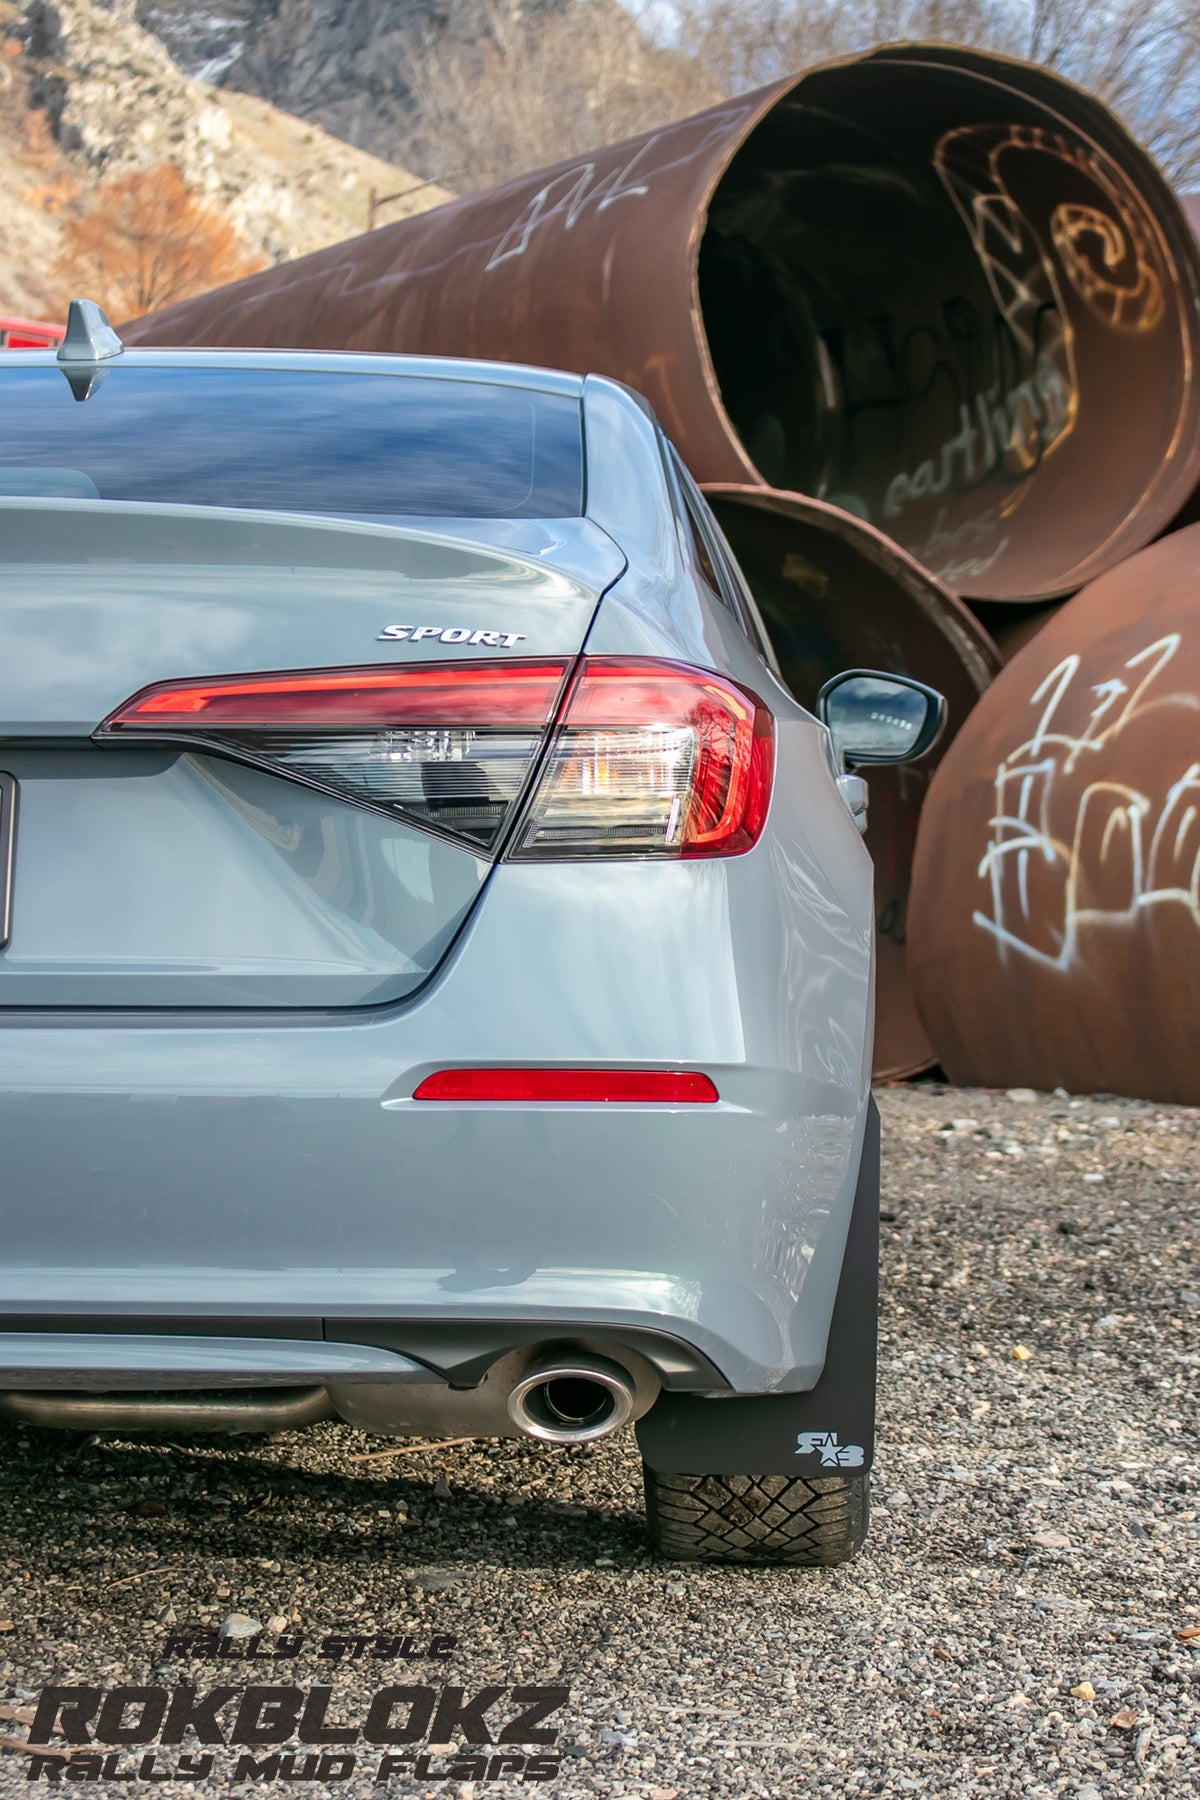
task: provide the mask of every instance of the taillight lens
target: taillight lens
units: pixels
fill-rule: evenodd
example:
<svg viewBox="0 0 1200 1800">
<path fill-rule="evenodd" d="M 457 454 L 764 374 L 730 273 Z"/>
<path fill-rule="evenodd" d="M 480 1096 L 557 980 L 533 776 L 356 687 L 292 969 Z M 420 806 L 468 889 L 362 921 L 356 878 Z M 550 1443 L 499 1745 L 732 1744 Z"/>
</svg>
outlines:
<svg viewBox="0 0 1200 1800">
<path fill-rule="evenodd" d="M 489 852 L 500 843 L 558 707 L 568 664 L 563 660 L 376 667 L 245 676 L 157 684 L 138 693 L 106 721 L 97 736 L 158 736 L 240 755 L 343 797 L 401 813 L 418 823 Z"/>
<path fill-rule="evenodd" d="M 566 659 L 301 671 L 163 682 L 142 690 L 111 715 L 96 733 L 97 739 L 159 738 L 242 758 L 355 802 L 393 812 L 487 853 L 546 860 L 632 856 L 673 858 L 738 854 L 755 843 L 766 817 L 772 773 L 773 721 L 757 697 L 721 676 L 669 661 L 594 657 L 582 659 L 564 700 L 569 665 Z M 523 797 L 550 736 L 550 752 L 527 802 Z"/>
<path fill-rule="evenodd" d="M 773 747 L 773 718 L 756 697 L 719 675 L 659 660 L 586 658 L 568 695 L 560 730 L 509 854 L 518 859 L 556 859 L 629 855 L 677 858 L 736 854 L 750 848 L 761 832 L 769 802 Z"/>
</svg>

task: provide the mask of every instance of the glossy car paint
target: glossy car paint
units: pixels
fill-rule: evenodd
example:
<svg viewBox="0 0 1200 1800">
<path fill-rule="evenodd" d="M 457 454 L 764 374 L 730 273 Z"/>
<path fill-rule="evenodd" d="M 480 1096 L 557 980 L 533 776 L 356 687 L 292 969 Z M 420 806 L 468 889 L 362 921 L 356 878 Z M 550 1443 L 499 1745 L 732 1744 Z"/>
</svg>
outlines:
<svg viewBox="0 0 1200 1800">
<path fill-rule="evenodd" d="M 29 1332 L 42 1332 L 57 1386 L 98 1385 L 83 1348 L 72 1379 L 63 1342 L 118 1330 L 142 1343 L 146 1372 L 163 1367 L 163 1339 L 202 1332 L 295 1340 L 380 1335 L 403 1355 L 405 1327 L 448 1321 L 537 1327 L 541 1336 L 651 1330 L 689 1347 L 712 1366 L 711 1392 L 781 1393 L 811 1387 L 821 1372 L 870 1095 L 872 922 L 870 861 L 839 792 L 825 730 L 792 699 L 731 612 L 695 580 L 671 511 L 656 427 L 640 403 L 615 382 L 582 381 L 587 457 L 586 520 L 404 529 L 76 501 L 1 502 L 0 627 L 7 643 L 0 702 L 0 768 L 72 752 L 104 762 L 87 735 L 140 684 L 191 674 L 479 654 L 449 646 L 376 643 L 394 613 L 398 574 L 420 567 L 421 608 L 458 625 L 519 617 L 531 653 L 659 655 L 723 671 L 761 696 L 776 718 L 776 769 L 766 830 L 748 854 L 715 860 L 504 864 L 460 871 L 461 915 L 437 965 L 411 992 L 350 993 L 354 976 L 324 1005 L 278 978 L 266 1004 L 158 1001 L 144 968 L 120 1007 L 56 1003 L 50 970 L 32 971 L 21 919 L 27 850 L 49 883 L 71 884 L 78 866 L 68 821 L 19 837 L 12 945 L 0 955 L 0 1137 L 5 1153 L 0 1359 L 9 1387 L 46 1385 L 29 1363 Z M 445 1066 L 510 1064 L 694 1068 L 712 1076 L 720 1102 L 696 1107 L 418 1103 L 410 1096 L 423 1076 Z M 117 957 L 129 926 L 100 887 L 89 894 L 100 945 Z M 497 379 L 560 383 L 573 378 L 499 370 Z M 269 361 L 356 366 L 358 359 L 286 357 Z M 259 1385 L 262 1353 L 246 1354 L 246 1385 Z M 387 358 L 397 375 L 438 365 Z M 22 1338 L 24 1363 L 4 1350 L 6 1332 Z M 169 842 L 186 829 L 186 794 Z"/>
</svg>

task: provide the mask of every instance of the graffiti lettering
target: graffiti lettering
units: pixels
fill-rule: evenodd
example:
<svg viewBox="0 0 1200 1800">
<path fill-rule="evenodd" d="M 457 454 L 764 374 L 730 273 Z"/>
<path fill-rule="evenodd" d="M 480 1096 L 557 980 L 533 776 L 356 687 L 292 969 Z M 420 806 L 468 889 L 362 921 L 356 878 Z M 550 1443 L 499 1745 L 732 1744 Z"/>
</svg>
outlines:
<svg viewBox="0 0 1200 1800">
<path fill-rule="evenodd" d="M 1188 693 L 1152 694 L 1151 690 L 1177 653 L 1182 637 L 1172 632 L 1128 659 L 1119 672 L 1091 687 L 1094 702 L 1081 732 L 1067 732 L 1058 724 L 1065 703 L 1075 688 L 1082 659 L 1076 653 L 1063 659 L 1032 693 L 1031 704 L 1042 708 L 1030 737 L 997 765 L 991 839 L 977 870 L 990 889 L 990 910 L 975 910 L 974 922 L 1009 950 L 1062 970 L 1078 958 L 1080 927 L 1089 922 L 1129 923 L 1146 909 L 1165 905 L 1182 907 L 1200 929 L 1200 760 L 1189 762 L 1159 796 L 1147 794 L 1124 781 L 1099 776 L 1082 787 L 1065 835 L 1056 832 L 1051 814 L 1061 778 L 1088 768 L 1133 722 L 1151 709 L 1183 707 L 1196 712 L 1200 732 L 1200 698 Z M 1056 916 L 1046 919 L 1045 905 L 1031 906 L 1030 884 L 1035 869 L 1058 896 Z"/>
<path fill-rule="evenodd" d="M 1015 384 L 1000 403 L 998 382 L 985 393 L 976 393 L 971 404 L 959 402 L 959 432 L 943 442 L 935 456 L 918 464 L 911 472 L 897 474 L 887 488 L 883 510 L 888 519 L 898 518 L 907 504 L 950 489 L 958 467 L 958 487 L 967 487 L 1000 465 L 1013 450 L 1027 462 L 1034 454 L 1028 447 L 1031 442 L 1053 442 L 1062 430 L 1067 404 L 1059 372 L 1047 355 L 1037 359 L 1033 377 Z"/>
<path fill-rule="evenodd" d="M 677 129 L 656 133 L 636 150 L 626 163 L 609 174 L 598 178 L 594 159 L 578 163 L 546 183 L 523 206 L 516 219 L 501 233 L 485 265 L 485 272 L 525 254 L 536 231 L 557 219 L 565 230 L 572 229 L 589 205 L 599 213 L 618 203 L 649 194 L 653 180 L 674 166 L 701 156 L 713 142 L 724 141 L 731 126 L 750 115 L 752 107 L 728 107 L 715 116 L 698 142 L 692 143 Z"/>
<path fill-rule="evenodd" d="M 1023 497 L 1021 486 L 1072 433 L 1079 417 L 1075 327 L 1083 305 L 1108 328 L 1126 333 L 1152 331 L 1163 318 L 1162 253 L 1155 226 L 1122 173 L 1104 152 L 1047 129 L 1000 123 L 963 126 L 943 134 L 932 151 L 933 168 L 969 237 L 993 309 L 965 291 L 947 295 L 935 315 L 911 325 L 882 313 L 825 330 L 821 344 L 837 385 L 846 443 L 837 500 L 899 536 L 909 550 L 950 585 L 984 576 L 1003 556 L 1010 542 L 1003 523 Z M 1008 179 L 1031 155 L 1057 163 L 1074 185 L 1084 177 L 1092 189 L 1092 204 L 1066 200 L 1035 223 L 1010 189 Z M 940 501 L 935 522 L 921 543 L 901 526 Z M 999 474 L 1007 481 L 1003 505 L 975 493 Z M 888 465 L 885 441 L 907 452 Z"/>
</svg>

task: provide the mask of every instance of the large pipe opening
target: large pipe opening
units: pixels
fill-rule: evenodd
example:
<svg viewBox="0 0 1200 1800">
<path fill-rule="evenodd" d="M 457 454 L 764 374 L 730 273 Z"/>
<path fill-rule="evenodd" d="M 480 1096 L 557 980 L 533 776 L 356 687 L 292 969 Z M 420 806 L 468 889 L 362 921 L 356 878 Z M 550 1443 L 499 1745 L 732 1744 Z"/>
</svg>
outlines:
<svg viewBox="0 0 1200 1800">
<path fill-rule="evenodd" d="M 698 254 L 699 306 L 722 401 L 735 432 L 765 482 L 832 501 L 887 532 L 954 590 L 1011 599 L 1061 592 L 1078 583 L 1112 532 L 1152 501 L 1178 446 L 1192 347 L 1190 257 L 1168 243 L 1154 205 L 1166 195 L 1149 164 L 1132 175 L 1087 131 L 1078 94 L 1059 89 L 1070 119 L 1024 90 L 1018 67 L 993 61 L 991 77 L 912 58 L 896 64 L 882 57 L 812 72 L 770 110 L 736 153 L 715 188 Z"/>
</svg>

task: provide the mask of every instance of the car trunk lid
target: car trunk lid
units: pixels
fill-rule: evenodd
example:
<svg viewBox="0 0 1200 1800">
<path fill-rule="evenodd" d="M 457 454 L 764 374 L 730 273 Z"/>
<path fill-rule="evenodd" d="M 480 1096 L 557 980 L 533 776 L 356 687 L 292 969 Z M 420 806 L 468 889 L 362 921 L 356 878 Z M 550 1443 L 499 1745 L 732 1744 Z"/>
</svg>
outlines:
<svg viewBox="0 0 1200 1800">
<path fill-rule="evenodd" d="M 600 595 L 624 565 L 613 542 L 586 520 L 398 527 L 192 507 L 44 500 L 0 503 L 4 559 L 0 572 L 0 769 L 17 781 L 10 940 L 0 954 L 0 1007 L 188 1007 L 367 1006 L 405 997 L 434 973 L 482 892 L 491 865 L 487 849 L 371 800 L 366 804 L 213 746 L 146 734 L 97 743 L 92 734 L 133 695 L 154 684 L 297 670 L 456 668 L 477 662 L 565 670 L 581 647 Z"/>
</svg>

